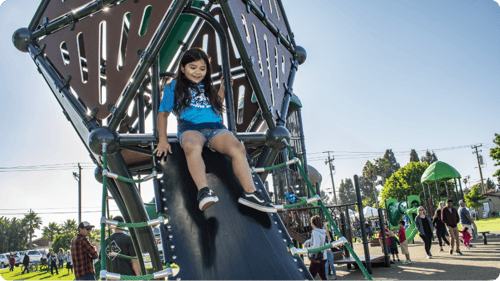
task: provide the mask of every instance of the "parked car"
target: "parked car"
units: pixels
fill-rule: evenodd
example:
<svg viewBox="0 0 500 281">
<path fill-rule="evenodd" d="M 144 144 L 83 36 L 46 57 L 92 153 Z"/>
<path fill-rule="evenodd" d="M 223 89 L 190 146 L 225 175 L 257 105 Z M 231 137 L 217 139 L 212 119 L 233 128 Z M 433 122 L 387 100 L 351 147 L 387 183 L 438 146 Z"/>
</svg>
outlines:
<svg viewBox="0 0 500 281">
<path fill-rule="evenodd" d="M 5 254 L 0 254 L 0 268 L 1 268 L 4 269 L 2 268 L 8 267 L 9 263 L 8 256 Z"/>
<path fill-rule="evenodd" d="M 45 254 L 43 250 L 30 250 L 26 252 L 30 258 L 30 261 L 40 261 L 41 258 L 45 256 Z"/>
</svg>

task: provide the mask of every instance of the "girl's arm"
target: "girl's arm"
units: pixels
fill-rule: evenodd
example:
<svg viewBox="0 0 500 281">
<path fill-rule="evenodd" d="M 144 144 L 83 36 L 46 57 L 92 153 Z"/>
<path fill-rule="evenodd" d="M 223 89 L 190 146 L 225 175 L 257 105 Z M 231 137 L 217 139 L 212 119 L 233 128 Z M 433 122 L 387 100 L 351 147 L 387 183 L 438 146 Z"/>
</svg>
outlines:
<svg viewBox="0 0 500 281">
<path fill-rule="evenodd" d="M 221 76 L 221 81 L 218 93 L 217 94 L 219 97 L 221 101 L 221 103 L 223 103 L 225 99 L 224 88 L 224 76 Z M 233 85 L 233 80 L 231 77 L 231 85 Z"/>
<path fill-rule="evenodd" d="M 171 147 L 169 143 L 168 144 L 167 133 L 167 129 L 169 112 L 165 111 L 162 111 L 158 113 L 158 128 L 159 142 L 157 147 L 154 151 L 158 157 L 161 157 L 164 153 L 166 157 L 167 153 L 172 153 Z"/>
</svg>

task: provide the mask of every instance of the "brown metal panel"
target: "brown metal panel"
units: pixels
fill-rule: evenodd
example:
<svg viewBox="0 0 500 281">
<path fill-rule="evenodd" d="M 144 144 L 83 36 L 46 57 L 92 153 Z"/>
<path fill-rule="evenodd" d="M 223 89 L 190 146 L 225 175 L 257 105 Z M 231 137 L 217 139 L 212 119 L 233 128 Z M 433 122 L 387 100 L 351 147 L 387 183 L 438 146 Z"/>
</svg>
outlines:
<svg viewBox="0 0 500 281">
<path fill-rule="evenodd" d="M 64 1 L 58 0 L 52 0 L 48 5 L 45 11 L 38 24 L 41 25 L 43 21 L 43 18 L 47 17 L 48 18 L 50 22 L 51 21 L 61 16 L 66 14 L 71 11 L 77 8 L 92 2 L 95 2 L 91 0 L 68 0 Z"/>
<path fill-rule="evenodd" d="M 249 0 L 254 2 L 258 7 L 261 7 L 261 10 L 266 14 L 268 18 L 275 26 L 284 36 L 286 39 L 289 34 L 284 18 L 284 16 L 281 12 L 281 11 L 279 7 L 278 0 Z"/>
<path fill-rule="evenodd" d="M 149 44 L 155 32 L 171 5 L 172 0 L 142 0 L 138 2 L 127 1 L 112 7 L 106 11 L 102 11 L 75 24 L 74 30 L 65 28 L 40 40 L 40 43 L 44 43 L 48 46 L 45 51 L 47 55 L 62 76 L 71 75 L 72 79 L 70 85 L 76 92 L 85 105 L 90 109 L 97 108 L 96 118 L 103 119 L 109 116 L 108 104 L 115 104 L 124 90 L 140 60 L 136 50 L 145 50 Z M 106 66 L 107 88 L 107 98 L 104 104 L 99 103 L 99 23 L 106 21 L 107 40 L 106 51 L 107 57 Z M 128 36 L 127 49 L 123 67 L 120 71 L 116 69 L 124 15 L 130 11 L 130 28 Z M 88 81 L 83 83 L 81 77 L 76 44 L 76 37 L 80 32 L 83 34 L 88 68 Z M 142 20 L 144 9 L 151 4 L 152 9 L 147 31 L 143 36 L 138 35 Z M 59 48 L 62 41 L 67 41 L 70 57 L 70 65 L 64 65 Z M 125 118 L 119 132 L 123 132 L 127 124 L 132 124 L 136 115 Z"/>
</svg>

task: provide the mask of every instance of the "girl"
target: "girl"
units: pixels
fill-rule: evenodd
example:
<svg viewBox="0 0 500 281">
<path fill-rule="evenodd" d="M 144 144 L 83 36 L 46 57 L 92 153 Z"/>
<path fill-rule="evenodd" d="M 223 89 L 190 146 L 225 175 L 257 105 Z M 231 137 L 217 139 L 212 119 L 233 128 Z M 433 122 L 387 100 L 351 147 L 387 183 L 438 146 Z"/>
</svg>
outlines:
<svg viewBox="0 0 500 281">
<path fill-rule="evenodd" d="M 325 245 L 326 233 L 327 231 L 321 227 L 321 221 L 320 216 L 316 215 L 311 218 L 312 233 L 311 231 L 311 239 L 307 240 L 304 244 L 304 246 L 307 246 L 313 249 L 321 247 Z M 317 273 L 320 275 L 321 280 L 327 280 L 326 273 L 325 264 L 326 262 L 327 254 L 325 249 L 322 253 L 322 260 L 311 260 L 309 270 L 314 279 Z"/>
<path fill-rule="evenodd" d="M 68 271 L 68 275 L 69 274 L 71 270 L 71 274 L 73 274 L 73 269 L 72 260 L 71 251 L 69 250 L 67 250 L 66 259 L 66 267 Z"/>
<path fill-rule="evenodd" d="M 417 229 L 420 236 L 424 242 L 425 246 L 425 250 L 427 254 L 427 258 L 430 259 L 432 258 L 432 255 L 430 251 L 432 243 L 433 233 L 433 227 L 432 222 L 429 216 L 426 215 L 426 211 L 425 210 L 421 205 L 418 209 L 418 215 L 416 219 L 415 220 L 415 226 Z"/>
<path fill-rule="evenodd" d="M 58 268 L 61 269 L 63 268 L 64 262 L 64 258 L 65 254 L 63 249 L 61 248 L 59 248 L 59 251 L 57 255 L 58 261 Z"/>
<path fill-rule="evenodd" d="M 171 111 L 176 115 L 178 123 L 177 134 L 178 140 L 185 153 L 188 169 L 196 186 L 199 191 L 197 196 L 199 208 L 203 211 L 218 201 L 218 196 L 208 187 L 204 160 L 201 155 L 204 145 L 210 149 L 231 157 L 233 170 L 244 190 L 243 194 L 237 202 L 264 212 L 277 212 L 276 208 L 266 200 L 256 189 L 253 183 L 250 169 L 247 161 L 245 148 L 230 131 L 226 129 L 222 122 L 222 116 L 224 96 L 223 79 L 218 93 L 214 90 L 211 78 L 211 68 L 207 55 L 201 49 L 191 49 L 186 52 L 181 60 L 177 74 L 176 80 L 165 87 L 163 98 L 158 112 L 158 124 L 159 142 L 155 152 L 158 157 L 172 153 L 171 147 L 167 139 L 167 119 Z"/>
<path fill-rule="evenodd" d="M 465 228 L 461 231 L 459 230 L 460 233 L 462 233 L 463 242 L 466 249 L 470 249 L 470 244 L 471 236 L 469 232 L 468 231 L 468 227 L 463 227 Z"/>
</svg>

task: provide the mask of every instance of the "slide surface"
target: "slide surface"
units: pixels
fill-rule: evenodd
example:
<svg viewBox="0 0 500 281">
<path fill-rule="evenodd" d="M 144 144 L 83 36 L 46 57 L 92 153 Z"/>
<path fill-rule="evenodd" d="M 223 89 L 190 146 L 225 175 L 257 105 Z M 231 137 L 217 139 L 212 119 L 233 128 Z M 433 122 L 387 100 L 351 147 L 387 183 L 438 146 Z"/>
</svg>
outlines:
<svg viewBox="0 0 500 281">
<path fill-rule="evenodd" d="M 264 280 L 296 280 L 313 279 L 301 258 L 294 258 L 288 251 L 288 246 L 292 241 L 278 215 L 263 213 L 242 205 L 237 202 L 243 191 L 232 170 L 231 160 L 220 154 L 204 149 L 203 156 L 206 166 L 208 185 L 218 195 L 219 201 L 203 212 L 198 209 L 197 189 L 189 173 L 183 151 L 177 143 L 171 143 L 173 154 L 169 154 L 166 161 L 161 161 L 158 165 L 164 176 L 154 180 L 157 208 L 166 212 L 170 218 L 169 223 L 160 227 L 165 262 L 173 262 L 179 265 L 180 271 L 173 279 L 179 278 L 189 280 L 204 279 L 247 280 L 251 279 Z M 268 195 L 258 175 L 252 175 L 256 186 L 269 201 Z"/>
<path fill-rule="evenodd" d="M 406 237 L 409 243 L 410 242 L 411 242 L 418 233 L 418 231 L 415 226 L 415 222 L 413 218 L 413 214 L 417 212 L 417 208 L 412 208 L 406 212 L 406 214 L 409 218 L 411 223 L 410 222 L 410 226 L 406 229 Z"/>
</svg>

